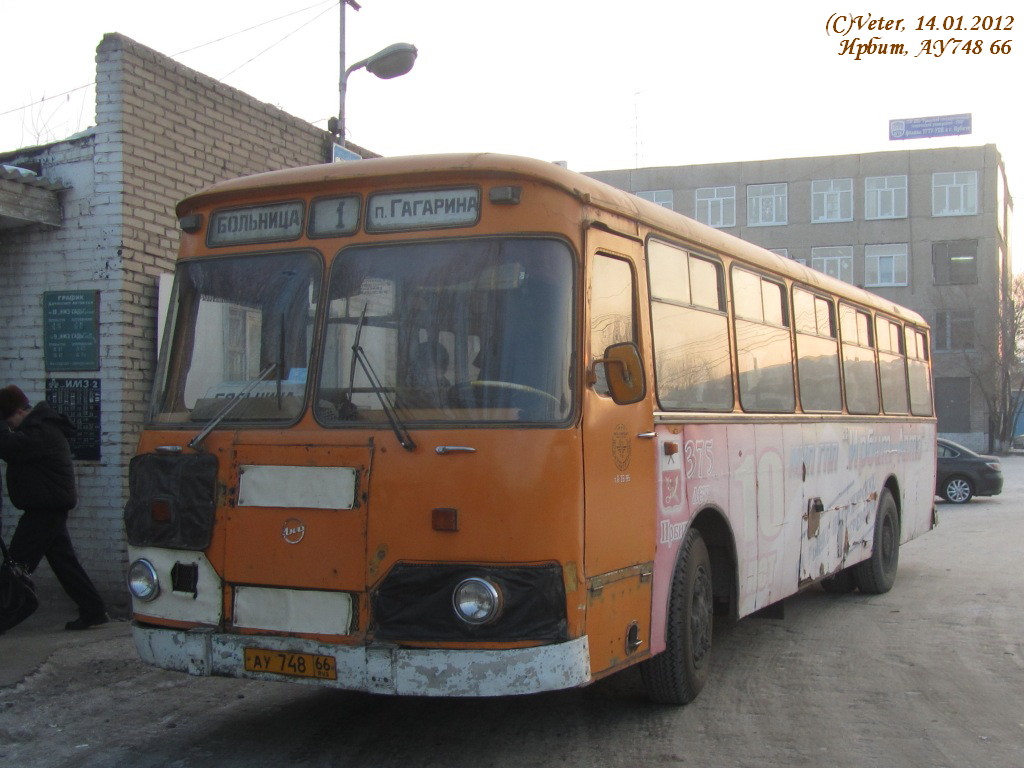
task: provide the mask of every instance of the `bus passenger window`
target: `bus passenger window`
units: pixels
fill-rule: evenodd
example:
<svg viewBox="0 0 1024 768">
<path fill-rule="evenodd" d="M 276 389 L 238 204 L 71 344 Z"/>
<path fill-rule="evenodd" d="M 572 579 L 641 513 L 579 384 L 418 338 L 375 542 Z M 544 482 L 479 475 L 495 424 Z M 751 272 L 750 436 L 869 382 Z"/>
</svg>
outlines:
<svg viewBox="0 0 1024 768">
<path fill-rule="evenodd" d="M 904 414 L 909 413 L 907 385 L 907 372 L 903 353 L 903 341 L 900 325 L 878 316 L 876 320 L 883 412 L 893 414 Z"/>
<path fill-rule="evenodd" d="M 731 411 L 733 407 L 733 384 L 731 359 L 720 264 L 692 255 L 682 249 L 651 239 L 647 248 L 651 288 L 655 370 L 658 400 L 661 408 L 668 410 L 711 411 Z"/>
<path fill-rule="evenodd" d="M 837 412 L 842 410 L 838 346 L 832 302 L 795 287 L 793 297 L 797 353 L 797 366 L 801 405 L 804 411 L 819 412 Z"/>
<path fill-rule="evenodd" d="M 608 346 L 622 342 L 631 342 L 635 340 L 634 297 L 632 272 L 628 262 L 597 254 L 594 259 L 591 293 L 591 311 L 590 330 L 592 359 L 603 357 Z M 600 395 L 609 395 L 604 366 L 598 365 L 593 367 L 596 375 L 595 390 Z"/>
<path fill-rule="evenodd" d="M 739 365 L 739 381 L 740 401 L 744 410 L 755 412 L 791 412 L 795 410 L 795 398 L 792 353 L 784 291 L 780 285 L 743 269 L 733 268 L 732 272 L 734 295 L 737 354 Z"/>
<path fill-rule="evenodd" d="M 925 333 L 908 327 L 904 330 L 906 334 L 907 362 L 910 396 L 911 414 L 919 416 L 932 416 L 932 396 L 927 353 L 928 349 Z"/>
<path fill-rule="evenodd" d="M 868 314 L 845 304 L 840 304 L 840 324 L 843 373 L 847 405 L 847 410 L 852 414 L 877 414 L 879 410 L 879 398 L 877 380 L 877 369 L 872 337 L 870 331 L 870 319 Z"/>
</svg>

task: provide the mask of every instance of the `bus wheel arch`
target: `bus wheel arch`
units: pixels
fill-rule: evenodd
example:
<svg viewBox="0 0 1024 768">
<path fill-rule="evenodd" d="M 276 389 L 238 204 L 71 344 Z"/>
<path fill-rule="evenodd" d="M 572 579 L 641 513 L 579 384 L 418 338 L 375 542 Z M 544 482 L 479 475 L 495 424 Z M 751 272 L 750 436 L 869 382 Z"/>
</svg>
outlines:
<svg viewBox="0 0 1024 768">
<path fill-rule="evenodd" d="M 698 530 L 703 538 L 711 563 L 713 586 L 715 615 L 737 618 L 739 601 L 738 595 L 737 562 L 735 539 L 731 528 L 723 512 L 715 507 L 707 507 L 698 513 L 691 524 L 691 528 Z"/>
</svg>

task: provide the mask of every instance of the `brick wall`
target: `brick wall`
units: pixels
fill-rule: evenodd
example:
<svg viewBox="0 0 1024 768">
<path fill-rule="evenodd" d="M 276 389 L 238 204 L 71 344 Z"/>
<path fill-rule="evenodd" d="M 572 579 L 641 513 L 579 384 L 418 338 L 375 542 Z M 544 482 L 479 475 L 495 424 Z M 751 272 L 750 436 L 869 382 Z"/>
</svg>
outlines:
<svg viewBox="0 0 1024 768">
<path fill-rule="evenodd" d="M 100 290 L 101 371 L 65 374 L 101 379 L 101 461 L 76 463 L 81 501 L 72 516 L 71 531 L 80 558 L 116 612 L 128 610 L 123 582 L 126 556 L 121 513 L 127 494 L 127 467 L 145 417 L 155 365 L 157 286 L 160 275 L 172 271 L 179 236 L 173 208 L 178 200 L 216 181 L 268 170 L 318 163 L 325 159 L 330 139 L 328 133 L 184 66 L 119 34 L 108 34 L 97 48 L 97 125 L 81 137 L 21 153 L 4 154 L 6 163 L 29 159 L 42 163 L 44 177 L 71 185 L 61 196 L 64 219 L 61 229 L 8 230 L 0 239 L 3 279 L 0 283 L 0 322 L 9 331 L 0 352 L 0 382 L 18 382 L 34 401 L 45 395 L 42 331 L 42 293 L 47 290 Z M 6 504 L 2 530 L 9 540 L 17 514 Z"/>
</svg>

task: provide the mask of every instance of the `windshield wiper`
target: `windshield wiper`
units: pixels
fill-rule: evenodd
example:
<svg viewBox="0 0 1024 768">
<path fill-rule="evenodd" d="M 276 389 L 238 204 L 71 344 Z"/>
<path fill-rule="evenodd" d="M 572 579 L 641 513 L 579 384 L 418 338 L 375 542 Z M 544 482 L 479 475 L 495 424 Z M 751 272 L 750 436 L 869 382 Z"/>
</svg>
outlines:
<svg viewBox="0 0 1024 768">
<path fill-rule="evenodd" d="M 252 380 L 229 400 L 201 431 L 187 443 L 189 448 L 199 450 L 203 441 L 233 409 L 253 391 L 257 385 L 266 379 L 272 371 L 278 367 L 278 363 L 270 363 L 257 377 Z"/>
<path fill-rule="evenodd" d="M 393 403 L 388 396 L 365 351 L 360 344 L 361 332 L 364 326 L 366 314 L 365 304 L 356 330 L 354 342 L 352 346 L 352 357 L 350 361 L 350 375 L 348 399 L 351 404 L 354 389 L 355 367 L 355 362 L 358 361 L 381 404 L 382 408 L 397 439 L 401 446 L 408 451 L 415 451 L 415 444 L 408 430 L 402 422 Z"/>
<path fill-rule="evenodd" d="M 356 362 L 358 358 L 360 346 L 361 333 L 365 323 L 366 313 L 368 302 L 365 302 L 359 320 L 357 324 L 352 348 L 352 355 L 349 362 L 349 377 L 347 397 L 347 403 L 353 404 L 354 383 L 356 367 Z"/>
<path fill-rule="evenodd" d="M 393 404 L 387 394 L 362 347 L 356 347 L 356 356 L 374 392 L 376 393 L 393 431 L 402 447 L 409 451 L 415 450 L 415 444 L 408 430 L 401 421 Z"/>
</svg>

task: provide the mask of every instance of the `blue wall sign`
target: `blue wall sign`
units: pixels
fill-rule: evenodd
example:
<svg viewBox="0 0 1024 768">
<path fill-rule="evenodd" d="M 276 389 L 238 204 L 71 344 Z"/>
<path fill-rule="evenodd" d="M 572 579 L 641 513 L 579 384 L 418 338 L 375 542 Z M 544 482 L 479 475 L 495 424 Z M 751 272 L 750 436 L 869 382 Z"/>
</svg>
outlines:
<svg viewBox="0 0 1024 768">
<path fill-rule="evenodd" d="M 961 114 L 959 115 L 938 116 L 893 120 L 889 120 L 889 140 L 899 140 L 972 134 L 972 114 Z"/>
</svg>

